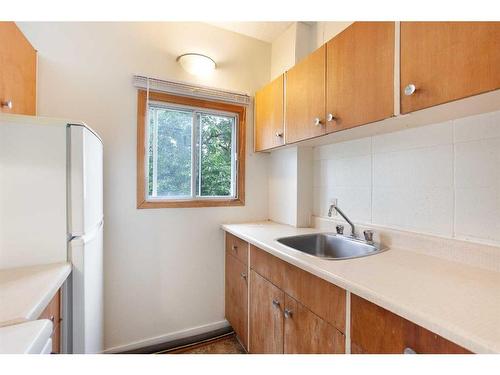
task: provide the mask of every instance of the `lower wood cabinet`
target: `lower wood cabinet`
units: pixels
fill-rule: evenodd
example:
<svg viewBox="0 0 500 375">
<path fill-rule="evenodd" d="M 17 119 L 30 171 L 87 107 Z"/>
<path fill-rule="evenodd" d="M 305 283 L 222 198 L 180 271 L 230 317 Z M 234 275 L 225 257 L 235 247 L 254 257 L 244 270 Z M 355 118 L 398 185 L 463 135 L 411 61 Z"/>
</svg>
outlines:
<svg viewBox="0 0 500 375">
<path fill-rule="evenodd" d="M 420 354 L 466 354 L 471 352 L 445 339 L 438 335 L 372 303 L 367 301 L 356 295 L 351 295 L 351 353 L 356 354 L 401 354 L 407 352 L 412 352 Z"/>
<path fill-rule="evenodd" d="M 346 313 L 346 291 L 314 275 L 288 263 L 236 237 L 228 237 L 226 253 L 226 317 L 242 342 L 250 353 L 267 354 L 330 354 L 345 353 Z M 351 294 L 350 317 L 350 353 L 355 354 L 401 354 L 408 352 L 427 354 L 465 354 L 470 352 L 464 348 L 442 337 L 356 295 Z M 234 244 L 241 250 L 238 257 L 233 248 Z M 247 265 L 240 260 L 246 260 Z"/>
<path fill-rule="evenodd" d="M 59 289 L 55 295 L 44 310 L 40 315 L 38 319 L 46 319 L 51 320 L 53 324 L 52 341 L 52 353 L 60 353 L 61 350 L 60 345 L 61 328 L 60 327 L 62 319 L 61 318 L 61 293 Z"/>
<path fill-rule="evenodd" d="M 247 266 L 230 253 L 226 252 L 225 261 L 225 315 L 242 344 L 247 348 L 248 344 L 248 285 Z"/>
<path fill-rule="evenodd" d="M 299 302 L 293 298 L 285 294 L 285 302 L 284 315 L 285 319 L 284 328 L 284 354 L 338 354 L 345 353 L 345 338 L 342 333 L 312 312 Z"/>
<path fill-rule="evenodd" d="M 285 293 L 270 282 L 258 274 L 254 270 L 250 270 L 250 333 L 249 348 L 251 353 L 264 354 L 276 354 L 283 353 L 284 308 L 285 298 Z"/>
</svg>

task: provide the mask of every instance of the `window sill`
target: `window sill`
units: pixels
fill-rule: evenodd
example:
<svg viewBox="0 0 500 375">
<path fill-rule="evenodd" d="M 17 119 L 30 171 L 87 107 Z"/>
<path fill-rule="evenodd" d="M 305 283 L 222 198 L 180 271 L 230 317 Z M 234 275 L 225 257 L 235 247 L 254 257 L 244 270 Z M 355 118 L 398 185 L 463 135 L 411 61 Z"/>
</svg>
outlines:
<svg viewBox="0 0 500 375">
<path fill-rule="evenodd" d="M 145 200 L 141 202 L 138 202 L 137 208 L 140 209 L 168 208 L 190 208 L 213 207 L 243 206 L 245 201 L 240 198 L 233 199 L 222 199 L 218 200 L 210 199 L 184 200 L 159 200 L 151 201 Z"/>
</svg>

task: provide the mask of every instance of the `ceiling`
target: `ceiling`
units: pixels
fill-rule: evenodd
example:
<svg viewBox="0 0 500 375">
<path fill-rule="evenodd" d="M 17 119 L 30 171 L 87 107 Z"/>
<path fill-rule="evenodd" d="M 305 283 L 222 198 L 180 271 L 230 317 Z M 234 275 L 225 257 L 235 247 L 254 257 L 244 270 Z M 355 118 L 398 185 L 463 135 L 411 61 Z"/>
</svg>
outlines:
<svg viewBox="0 0 500 375">
<path fill-rule="evenodd" d="M 278 36 L 288 28 L 293 22 L 209 22 L 211 25 L 231 31 L 241 34 L 267 42 L 271 43 Z"/>
</svg>

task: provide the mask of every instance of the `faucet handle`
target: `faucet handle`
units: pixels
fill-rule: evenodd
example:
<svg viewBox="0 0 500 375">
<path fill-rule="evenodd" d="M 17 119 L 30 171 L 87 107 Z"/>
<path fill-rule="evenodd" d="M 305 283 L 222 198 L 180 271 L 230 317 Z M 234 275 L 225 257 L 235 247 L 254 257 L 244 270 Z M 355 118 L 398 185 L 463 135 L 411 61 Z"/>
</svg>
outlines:
<svg viewBox="0 0 500 375">
<path fill-rule="evenodd" d="M 338 234 L 342 235 L 344 230 L 344 226 L 340 224 L 336 226 L 336 230 L 337 234 Z"/>
<path fill-rule="evenodd" d="M 366 230 L 363 232 L 366 242 L 371 243 L 373 243 L 373 231 L 371 230 Z"/>
</svg>

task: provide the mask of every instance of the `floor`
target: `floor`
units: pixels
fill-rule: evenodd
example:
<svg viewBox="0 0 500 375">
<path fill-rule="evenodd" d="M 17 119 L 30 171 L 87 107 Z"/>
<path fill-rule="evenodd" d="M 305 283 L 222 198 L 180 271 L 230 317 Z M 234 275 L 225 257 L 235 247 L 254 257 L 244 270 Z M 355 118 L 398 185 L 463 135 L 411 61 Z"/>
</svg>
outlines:
<svg viewBox="0 0 500 375">
<path fill-rule="evenodd" d="M 206 342 L 195 344 L 189 346 L 184 348 L 180 348 L 169 352 L 169 354 L 246 354 L 246 352 L 233 333 L 222 337 L 210 340 Z"/>
</svg>

